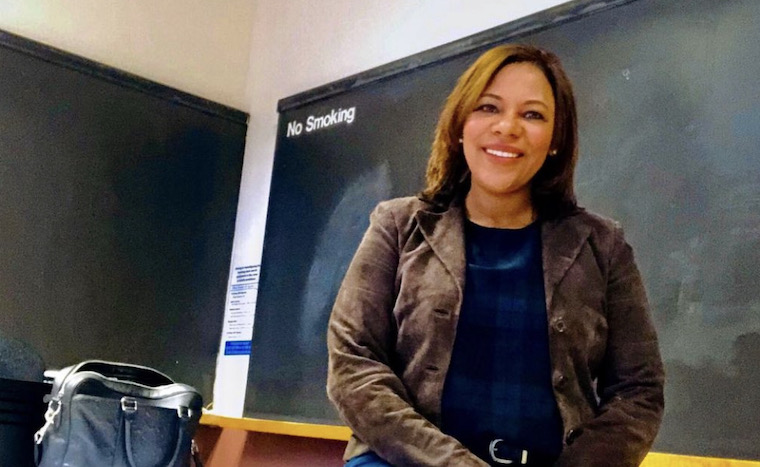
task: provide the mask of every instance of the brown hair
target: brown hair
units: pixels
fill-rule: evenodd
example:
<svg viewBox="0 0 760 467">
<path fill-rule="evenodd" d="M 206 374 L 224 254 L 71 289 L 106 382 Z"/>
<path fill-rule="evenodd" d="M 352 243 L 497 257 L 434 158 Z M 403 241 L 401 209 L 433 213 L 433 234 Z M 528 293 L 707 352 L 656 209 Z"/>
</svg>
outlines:
<svg viewBox="0 0 760 467">
<path fill-rule="evenodd" d="M 558 153 L 548 158 L 531 182 L 532 202 L 539 215 L 544 218 L 551 218 L 576 210 L 576 202 L 573 185 L 574 171 L 577 160 L 577 118 L 572 86 L 562 67 L 559 58 L 550 52 L 530 45 L 501 45 L 486 51 L 463 73 L 445 103 L 438 122 L 426 173 L 426 186 L 419 197 L 435 204 L 447 205 L 455 198 L 464 197 L 470 188 L 470 175 L 459 139 L 463 131 L 464 123 L 475 107 L 478 100 L 498 72 L 507 65 L 515 63 L 532 63 L 542 71 L 551 85 L 555 101 L 555 120 L 551 148 Z"/>
</svg>

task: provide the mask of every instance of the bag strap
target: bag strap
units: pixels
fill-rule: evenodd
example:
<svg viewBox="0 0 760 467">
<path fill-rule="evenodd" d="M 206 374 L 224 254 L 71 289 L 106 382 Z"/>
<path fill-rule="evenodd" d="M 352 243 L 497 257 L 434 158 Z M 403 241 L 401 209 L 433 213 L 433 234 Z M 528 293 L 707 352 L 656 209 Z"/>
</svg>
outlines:
<svg viewBox="0 0 760 467">
<path fill-rule="evenodd" d="M 124 396 L 121 401 L 121 406 L 124 417 L 124 431 L 125 449 L 127 460 L 129 467 L 138 467 L 134 460 L 132 442 L 132 420 L 137 410 L 136 400 Z M 182 442 L 184 437 L 183 435 L 187 430 L 187 424 L 191 419 L 187 408 L 180 407 L 177 412 L 180 423 L 176 435 L 176 443 L 170 462 L 160 462 L 156 467 L 181 465 L 177 462 L 183 453 L 181 452 Z"/>
</svg>

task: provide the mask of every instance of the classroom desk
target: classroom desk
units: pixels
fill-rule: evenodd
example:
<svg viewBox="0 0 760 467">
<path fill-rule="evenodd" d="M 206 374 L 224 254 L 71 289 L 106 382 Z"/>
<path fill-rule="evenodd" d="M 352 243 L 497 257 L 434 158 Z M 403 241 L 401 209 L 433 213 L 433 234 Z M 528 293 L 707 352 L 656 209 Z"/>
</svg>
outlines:
<svg viewBox="0 0 760 467">
<path fill-rule="evenodd" d="M 342 465 L 342 455 L 351 431 L 346 427 L 319 425 L 240 418 L 233 418 L 204 414 L 196 438 L 205 467 L 337 467 Z"/>
<path fill-rule="evenodd" d="M 342 465 L 342 453 L 351 432 L 346 426 L 321 425 L 243 418 L 234 418 L 208 414 L 204 414 L 196 438 L 200 448 L 206 467 L 338 467 Z M 676 455 L 652 452 L 646 458 L 640 467 L 760 467 L 760 462 Z"/>
</svg>

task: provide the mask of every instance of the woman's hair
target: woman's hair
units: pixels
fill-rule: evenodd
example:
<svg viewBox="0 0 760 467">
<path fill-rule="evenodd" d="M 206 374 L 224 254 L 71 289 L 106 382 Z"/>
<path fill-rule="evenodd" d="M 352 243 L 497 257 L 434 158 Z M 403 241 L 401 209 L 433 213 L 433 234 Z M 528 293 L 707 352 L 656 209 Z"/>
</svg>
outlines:
<svg viewBox="0 0 760 467">
<path fill-rule="evenodd" d="M 478 101 L 497 73 L 507 65 L 515 63 L 530 63 L 536 66 L 543 72 L 551 86 L 555 102 L 555 115 L 551 149 L 558 153 L 547 158 L 544 164 L 531 181 L 532 202 L 539 216 L 550 219 L 577 209 L 573 185 L 574 171 L 577 159 L 577 118 L 572 86 L 562 67 L 559 58 L 550 52 L 530 45 L 500 45 L 482 54 L 461 76 L 445 103 L 438 122 L 426 173 L 426 186 L 419 197 L 435 204 L 447 205 L 455 198 L 463 198 L 470 189 L 470 174 L 460 141 L 465 121 L 475 108 Z"/>
</svg>

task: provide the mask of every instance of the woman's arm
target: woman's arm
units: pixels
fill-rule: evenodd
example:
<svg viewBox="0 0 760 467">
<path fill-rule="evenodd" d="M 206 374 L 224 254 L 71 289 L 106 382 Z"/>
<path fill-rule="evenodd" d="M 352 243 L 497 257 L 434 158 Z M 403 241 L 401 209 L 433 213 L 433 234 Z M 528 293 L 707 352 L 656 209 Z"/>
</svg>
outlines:
<svg viewBox="0 0 760 467">
<path fill-rule="evenodd" d="M 393 309 L 396 298 L 396 277 L 399 255 L 399 230 L 388 206 L 381 203 L 370 216 L 370 225 L 347 272 L 337 297 L 328 326 L 328 345 L 329 361 L 327 386 L 328 394 L 344 420 L 357 438 L 366 443 L 380 456 L 397 466 L 487 466 L 455 439 L 445 434 L 416 411 L 404 384 L 391 368 L 396 340 L 396 330 Z"/>
<path fill-rule="evenodd" d="M 608 328 L 607 348 L 597 382 L 597 390 L 600 400 L 598 416 L 574 432 L 556 465 L 563 467 L 619 467 L 638 466 L 646 455 L 652 444 L 660 426 L 664 407 L 664 372 L 654 327 L 650 315 L 644 286 L 634 261 L 632 249 L 624 239 L 622 230 L 618 225 L 614 233 L 614 242 L 610 257 L 606 296 L 606 308 Z"/>
</svg>

